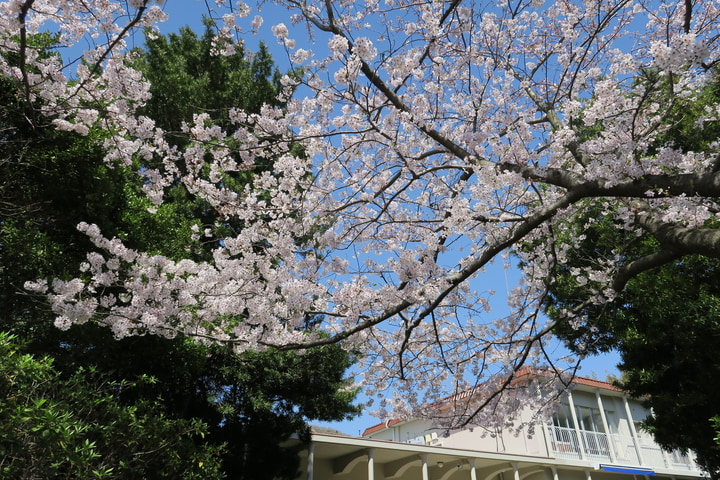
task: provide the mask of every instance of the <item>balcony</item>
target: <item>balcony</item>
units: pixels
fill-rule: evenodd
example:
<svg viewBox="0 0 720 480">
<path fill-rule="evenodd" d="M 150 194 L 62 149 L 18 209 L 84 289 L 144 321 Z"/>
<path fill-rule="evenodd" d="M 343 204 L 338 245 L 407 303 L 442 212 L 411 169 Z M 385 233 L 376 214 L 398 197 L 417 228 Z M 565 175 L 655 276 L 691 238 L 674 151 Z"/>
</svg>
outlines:
<svg viewBox="0 0 720 480">
<path fill-rule="evenodd" d="M 549 448 L 553 455 L 558 458 L 585 460 L 595 463 L 608 462 L 644 467 L 667 468 L 678 470 L 698 471 L 697 465 L 687 456 L 678 451 L 670 452 L 663 451 L 651 438 L 635 438 L 628 436 L 589 431 L 557 426 L 547 426 Z"/>
</svg>

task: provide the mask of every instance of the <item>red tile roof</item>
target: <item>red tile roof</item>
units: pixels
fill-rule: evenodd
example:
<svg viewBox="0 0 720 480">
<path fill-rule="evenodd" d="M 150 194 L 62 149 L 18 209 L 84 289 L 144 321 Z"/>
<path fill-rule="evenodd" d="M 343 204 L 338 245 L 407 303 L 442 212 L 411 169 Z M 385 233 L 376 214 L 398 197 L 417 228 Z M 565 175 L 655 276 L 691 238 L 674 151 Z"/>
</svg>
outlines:
<svg viewBox="0 0 720 480">
<path fill-rule="evenodd" d="M 609 382 L 594 379 L 585 377 L 574 377 L 573 383 L 594 387 L 615 391 L 622 392 L 622 390 L 616 387 L 616 386 Z"/>
<path fill-rule="evenodd" d="M 370 427 L 363 432 L 362 436 L 366 436 L 371 434 L 385 429 L 398 424 L 402 422 L 401 420 L 397 419 L 391 419 L 386 421 Z"/>
<path fill-rule="evenodd" d="M 585 377 L 576 376 L 571 383 L 575 384 L 619 392 L 623 391 L 609 382 Z M 395 419 L 390 419 L 367 428 L 362 434 L 362 436 L 367 436 L 399 424 L 403 420 Z M 528 375 L 537 374 L 531 367 L 523 367 L 516 372 L 515 377 L 515 382 L 521 378 Z M 470 392 L 462 392 L 449 397 L 445 400 L 457 400 L 469 396 Z"/>
</svg>

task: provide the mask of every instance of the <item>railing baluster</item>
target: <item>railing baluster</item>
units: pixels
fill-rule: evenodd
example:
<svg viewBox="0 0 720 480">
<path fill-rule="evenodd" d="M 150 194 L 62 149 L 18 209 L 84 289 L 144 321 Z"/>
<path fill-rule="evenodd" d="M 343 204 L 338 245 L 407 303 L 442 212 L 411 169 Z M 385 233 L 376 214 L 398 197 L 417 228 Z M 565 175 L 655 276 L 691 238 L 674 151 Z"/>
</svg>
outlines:
<svg viewBox="0 0 720 480">
<path fill-rule="evenodd" d="M 614 442 L 613 446 L 617 462 L 632 465 L 640 465 L 632 437 L 614 434 L 609 435 L 604 433 L 580 430 L 580 438 L 574 428 L 561 427 L 552 425 L 547 427 L 550 441 L 550 450 L 558 458 L 581 459 L 581 441 L 585 454 L 594 459 L 611 459 L 610 452 L 610 442 Z M 661 448 L 651 439 L 641 437 L 638 441 L 648 466 L 665 467 Z M 675 450 L 668 455 L 671 460 L 670 468 L 697 470 L 689 457 Z"/>
</svg>

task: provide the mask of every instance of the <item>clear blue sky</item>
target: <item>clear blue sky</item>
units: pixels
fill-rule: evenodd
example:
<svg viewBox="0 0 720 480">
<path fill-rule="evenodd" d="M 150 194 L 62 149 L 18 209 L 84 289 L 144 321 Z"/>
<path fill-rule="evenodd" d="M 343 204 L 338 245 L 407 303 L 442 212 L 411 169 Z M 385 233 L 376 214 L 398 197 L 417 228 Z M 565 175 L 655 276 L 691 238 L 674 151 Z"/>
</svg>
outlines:
<svg viewBox="0 0 720 480">
<path fill-rule="evenodd" d="M 245 1 L 253 9 L 243 26 L 248 25 L 254 16 L 258 14 L 263 17 L 264 22 L 256 35 L 247 34 L 244 38 L 248 51 L 255 50 L 262 40 L 269 48 L 277 65 L 284 72 L 289 66 L 283 46 L 279 45 L 271 30 L 272 26 L 283 22 L 290 31 L 289 37 L 296 39 L 299 47 L 307 46 L 307 37 L 303 27 L 291 25 L 289 12 L 283 8 L 276 5 L 269 1 L 263 6 L 261 11 L 254 10 L 254 2 L 250 0 Z M 215 1 L 195 0 L 166 0 L 163 10 L 169 15 L 168 21 L 159 24 L 160 32 L 164 34 L 172 33 L 184 26 L 189 26 L 198 34 L 203 32 L 202 17 L 208 13 L 208 6 L 215 8 Z M 142 37 L 135 40 L 142 43 Z M 218 10 L 215 14 L 224 12 Z"/>
</svg>

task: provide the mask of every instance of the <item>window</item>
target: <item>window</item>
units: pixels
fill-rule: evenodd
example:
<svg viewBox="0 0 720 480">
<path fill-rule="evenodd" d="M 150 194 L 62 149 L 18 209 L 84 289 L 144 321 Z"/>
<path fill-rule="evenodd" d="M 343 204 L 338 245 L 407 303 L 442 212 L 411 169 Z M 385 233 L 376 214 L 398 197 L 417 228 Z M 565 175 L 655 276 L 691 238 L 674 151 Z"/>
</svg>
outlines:
<svg viewBox="0 0 720 480">
<path fill-rule="evenodd" d="M 578 406 L 577 409 L 577 415 L 580 429 L 583 430 L 592 432 L 605 433 L 601 415 L 599 409 L 595 408 Z"/>
<path fill-rule="evenodd" d="M 568 404 L 562 404 L 558 409 L 553 417 L 553 425 L 557 427 L 568 428 L 573 428 L 575 427 L 571 412 Z"/>
</svg>

